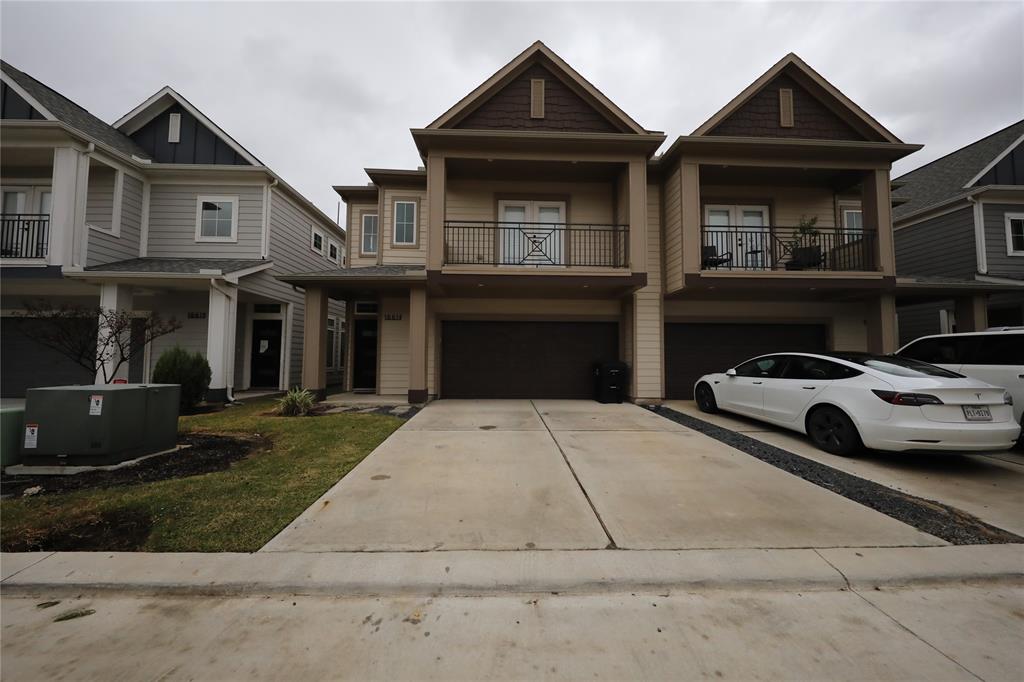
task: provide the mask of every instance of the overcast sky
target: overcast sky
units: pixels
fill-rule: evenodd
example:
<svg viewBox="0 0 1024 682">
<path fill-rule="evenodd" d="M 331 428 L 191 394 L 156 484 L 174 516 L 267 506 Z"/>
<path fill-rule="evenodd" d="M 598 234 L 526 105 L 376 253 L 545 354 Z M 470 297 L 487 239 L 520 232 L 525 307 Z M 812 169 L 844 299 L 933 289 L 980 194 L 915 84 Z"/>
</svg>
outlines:
<svg viewBox="0 0 1024 682">
<path fill-rule="evenodd" d="M 173 87 L 333 218 L 338 200 L 330 185 L 366 183 L 363 167 L 416 167 L 420 162 L 408 130 L 426 125 L 535 40 L 541 39 L 645 127 L 675 136 L 689 133 L 787 52 L 793 51 L 904 141 L 927 145 L 895 168 L 903 173 L 1024 117 L 1024 2 L 997 3 L 602 3 L 598 4 L 456 3 L 24 3 L 0 2 L 0 50 L 2 57 L 111 123 L 166 84 Z"/>
</svg>

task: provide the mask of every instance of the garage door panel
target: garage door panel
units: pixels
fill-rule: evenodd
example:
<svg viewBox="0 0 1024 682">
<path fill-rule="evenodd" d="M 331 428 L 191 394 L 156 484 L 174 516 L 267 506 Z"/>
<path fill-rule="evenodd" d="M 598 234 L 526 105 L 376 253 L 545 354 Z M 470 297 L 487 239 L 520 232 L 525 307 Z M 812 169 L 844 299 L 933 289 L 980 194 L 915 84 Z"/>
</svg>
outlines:
<svg viewBox="0 0 1024 682">
<path fill-rule="evenodd" d="M 676 399 L 692 399 L 693 384 L 704 374 L 723 371 L 757 355 L 786 351 L 805 352 L 823 351 L 827 349 L 827 329 L 825 325 L 811 324 L 669 323 L 665 325 L 666 397 Z"/>
<path fill-rule="evenodd" d="M 593 393 L 591 373 L 593 363 L 618 359 L 618 324 L 610 322 L 547 322 L 445 321 L 442 325 L 442 372 L 441 395 L 448 398 L 591 398 Z"/>
<path fill-rule="evenodd" d="M 23 398 L 27 389 L 45 386 L 76 384 L 91 384 L 95 380 L 93 374 L 55 350 L 41 344 L 34 338 L 43 323 L 33 319 L 4 317 L 0 328 L 2 368 L 0 368 L 0 392 L 4 398 Z"/>
</svg>

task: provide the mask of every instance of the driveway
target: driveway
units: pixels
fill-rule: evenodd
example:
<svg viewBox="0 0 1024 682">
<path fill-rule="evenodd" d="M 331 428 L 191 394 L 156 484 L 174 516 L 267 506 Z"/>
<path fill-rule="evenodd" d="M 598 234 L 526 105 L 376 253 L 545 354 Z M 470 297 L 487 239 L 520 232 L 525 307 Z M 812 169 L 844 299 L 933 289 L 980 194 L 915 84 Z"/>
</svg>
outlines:
<svg viewBox="0 0 1024 682">
<path fill-rule="evenodd" d="M 556 549 L 659 549 L 892 546 L 944 544 L 941 540 L 775 468 L 712 439 L 634 405 L 603 405 L 588 401 L 530 400 L 484 401 L 441 400 L 428 405 L 264 547 L 263 551 L 395 551 Z"/>
<path fill-rule="evenodd" d="M 868 453 L 851 458 L 832 455 L 818 449 L 803 435 L 768 424 L 736 415 L 723 414 L 711 415 L 700 412 L 694 401 L 667 401 L 666 407 L 742 434 L 834 468 L 922 498 L 938 501 L 967 512 L 990 524 L 1019 535 L 1024 535 L 1024 453 L 1013 451 L 983 455 L 934 455 L 891 453 Z"/>
</svg>

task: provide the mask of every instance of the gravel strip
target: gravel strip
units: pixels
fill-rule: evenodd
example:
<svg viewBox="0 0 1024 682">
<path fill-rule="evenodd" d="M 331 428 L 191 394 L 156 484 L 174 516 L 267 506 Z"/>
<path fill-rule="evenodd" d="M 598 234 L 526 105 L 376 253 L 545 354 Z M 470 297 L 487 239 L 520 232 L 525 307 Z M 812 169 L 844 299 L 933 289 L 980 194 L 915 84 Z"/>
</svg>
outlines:
<svg viewBox="0 0 1024 682">
<path fill-rule="evenodd" d="M 1022 543 L 1024 538 L 986 523 L 967 513 L 941 503 L 910 495 L 833 468 L 739 433 L 704 421 L 662 406 L 651 406 L 652 411 L 675 422 L 692 429 L 814 484 L 887 515 L 924 532 L 956 545 Z"/>
</svg>

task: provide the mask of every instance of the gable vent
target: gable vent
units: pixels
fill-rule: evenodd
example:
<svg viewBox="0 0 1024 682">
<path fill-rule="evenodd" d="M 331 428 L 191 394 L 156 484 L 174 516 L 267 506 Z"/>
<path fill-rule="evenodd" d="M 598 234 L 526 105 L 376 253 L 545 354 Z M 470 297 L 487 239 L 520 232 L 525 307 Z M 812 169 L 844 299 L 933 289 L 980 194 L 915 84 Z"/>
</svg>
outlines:
<svg viewBox="0 0 1024 682">
<path fill-rule="evenodd" d="M 171 113 L 169 116 L 168 143 L 176 143 L 180 142 L 181 114 L 179 113 Z"/>
<path fill-rule="evenodd" d="M 545 103 L 544 99 L 545 93 L 545 79 L 531 79 L 531 110 L 530 117 L 536 119 L 541 119 L 545 117 Z"/>
<path fill-rule="evenodd" d="M 791 128 L 794 126 L 793 100 L 793 91 L 789 88 L 780 88 L 779 93 L 780 127 Z"/>
</svg>

